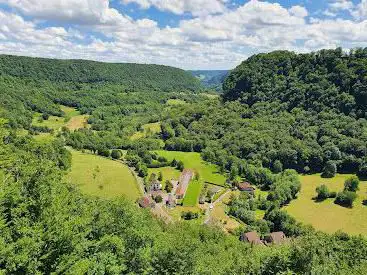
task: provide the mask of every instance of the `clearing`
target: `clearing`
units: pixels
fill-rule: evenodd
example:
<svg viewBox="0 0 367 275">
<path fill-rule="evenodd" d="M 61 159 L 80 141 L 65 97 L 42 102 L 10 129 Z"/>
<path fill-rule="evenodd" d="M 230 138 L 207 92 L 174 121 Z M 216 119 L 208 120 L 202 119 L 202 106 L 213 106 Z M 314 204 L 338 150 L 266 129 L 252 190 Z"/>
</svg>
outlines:
<svg viewBox="0 0 367 275">
<path fill-rule="evenodd" d="M 167 100 L 166 104 L 171 106 L 180 105 L 186 104 L 187 103 L 183 100 L 179 99 L 170 99 L 168 100 Z"/>
<path fill-rule="evenodd" d="M 360 189 L 357 193 L 358 197 L 354 203 L 354 207 L 351 209 L 334 204 L 334 199 L 328 199 L 322 202 L 316 202 L 311 198 L 315 197 L 316 193 L 315 189 L 322 184 L 328 185 L 330 191 L 334 191 L 338 192 L 343 190 L 345 180 L 352 175 L 344 174 L 338 174 L 336 177 L 329 179 L 320 178 L 322 176 L 318 175 L 311 175 L 299 176 L 302 183 L 302 189 L 297 199 L 292 201 L 289 206 L 285 206 L 285 210 L 299 221 L 304 223 L 313 225 L 317 229 L 325 232 L 332 233 L 341 230 L 344 232 L 352 234 L 367 234 L 367 206 L 362 205 L 363 200 L 367 199 L 367 182 L 361 182 Z"/>
<path fill-rule="evenodd" d="M 78 185 L 83 193 L 94 196 L 106 198 L 115 198 L 124 195 L 128 198 L 134 201 L 141 196 L 138 184 L 133 174 L 128 167 L 121 163 L 122 162 L 115 161 L 94 155 L 80 152 L 74 150 L 70 150 L 72 154 L 72 169 L 66 177 L 67 181 Z"/>
<path fill-rule="evenodd" d="M 133 134 L 131 137 L 132 140 L 135 140 L 153 135 L 161 132 L 161 126 L 160 122 L 154 122 L 156 123 L 151 123 L 142 125 L 142 131 L 139 131 Z"/>
<path fill-rule="evenodd" d="M 193 152 L 184 152 L 170 151 L 161 150 L 157 151 L 158 155 L 165 157 L 168 161 L 172 161 L 173 159 L 180 160 L 184 163 L 185 168 L 193 169 L 197 174 L 198 172 L 200 177 L 199 182 L 205 182 L 221 186 L 225 186 L 226 177 L 218 172 L 218 169 L 216 165 L 205 162 L 201 157 L 199 153 Z"/>
</svg>

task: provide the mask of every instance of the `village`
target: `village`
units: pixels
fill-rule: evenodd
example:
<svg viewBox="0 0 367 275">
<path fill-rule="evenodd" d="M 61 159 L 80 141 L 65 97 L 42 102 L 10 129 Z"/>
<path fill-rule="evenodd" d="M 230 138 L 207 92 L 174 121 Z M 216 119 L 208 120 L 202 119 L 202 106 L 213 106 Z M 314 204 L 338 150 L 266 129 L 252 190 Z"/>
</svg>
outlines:
<svg viewBox="0 0 367 275">
<path fill-rule="evenodd" d="M 166 222 L 174 221 L 170 215 L 169 210 L 180 208 L 184 209 L 182 201 L 185 197 L 190 184 L 194 184 L 195 177 L 198 177 L 193 169 L 183 169 L 178 179 L 172 179 L 168 181 L 163 189 L 162 179 L 162 175 L 151 174 L 145 185 L 145 194 L 137 202 L 141 208 L 150 209 L 154 215 L 162 219 Z M 202 224 L 209 224 L 211 221 L 211 214 L 218 203 L 222 201 L 225 196 L 234 191 L 245 193 L 253 197 L 256 189 L 250 182 L 243 181 L 236 183 L 228 182 L 228 187 L 224 189 L 218 186 L 212 186 L 210 190 L 206 190 L 206 196 L 200 195 L 197 204 L 204 214 L 205 218 Z M 240 240 L 254 245 L 278 245 L 284 243 L 288 240 L 284 232 L 273 232 L 261 238 L 258 232 L 254 231 L 245 231 L 240 234 Z M 190 220 L 198 217 L 198 213 L 194 213 L 190 212 L 182 212 L 181 218 L 184 220 Z M 215 196 L 220 193 L 221 191 L 221 196 Z"/>
</svg>

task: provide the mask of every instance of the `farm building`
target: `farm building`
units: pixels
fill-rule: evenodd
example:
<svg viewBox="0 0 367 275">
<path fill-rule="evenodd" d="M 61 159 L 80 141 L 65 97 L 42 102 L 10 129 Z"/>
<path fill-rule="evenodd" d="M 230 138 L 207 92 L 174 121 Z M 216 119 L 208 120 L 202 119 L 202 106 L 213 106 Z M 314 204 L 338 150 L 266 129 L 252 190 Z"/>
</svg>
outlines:
<svg viewBox="0 0 367 275">
<path fill-rule="evenodd" d="M 263 243 L 257 233 L 258 232 L 253 231 L 252 232 L 242 233 L 240 237 L 240 240 L 244 242 L 247 242 L 253 244 L 263 244 Z"/>
<path fill-rule="evenodd" d="M 243 192 L 247 192 L 253 194 L 255 190 L 255 188 L 253 186 L 252 187 L 250 183 L 246 182 L 242 182 L 238 184 L 238 189 Z"/>
<path fill-rule="evenodd" d="M 176 198 L 179 199 L 183 199 L 186 193 L 188 186 L 190 182 L 194 176 L 194 172 L 190 169 L 184 169 L 180 176 L 179 180 L 179 184 L 176 190 Z"/>
<path fill-rule="evenodd" d="M 155 204 L 154 203 L 149 197 L 142 197 L 142 198 L 138 200 L 138 203 L 141 208 L 153 208 Z"/>
<path fill-rule="evenodd" d="M 281 232 L 273 232 L 268 236 L 265 238 L 267 243 L 270 244 L 279 244 L 284 243 L 287 239 L 284 233 L 280 231 Z"/>
</svg>

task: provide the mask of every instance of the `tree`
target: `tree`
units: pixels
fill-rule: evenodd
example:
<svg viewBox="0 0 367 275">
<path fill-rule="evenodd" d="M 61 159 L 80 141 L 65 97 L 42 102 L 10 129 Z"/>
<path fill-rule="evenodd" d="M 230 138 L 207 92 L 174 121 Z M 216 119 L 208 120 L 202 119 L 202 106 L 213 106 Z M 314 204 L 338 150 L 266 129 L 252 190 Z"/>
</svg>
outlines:
<svg viewBox="0 0 367 275">
<path fill-rule="evenodd" d="M 164 200 L 163 199 L 161 195 L 157 195 L 157 197 L 156 195 L 154 199 L 156 203 L 160 203 Z"/>
<path fill-rule="evenodd" d="M 367 160 L 365 160 L 365 161 L 361 163 L 360 168 L 359 166 L 358 176 L 363 179 L 367 179 Z"/>
<path fill-rule="evenodd" d="M 354 192 L 348 191 L 345 191 L 338 193 L 335 200 L 335 204 L 339 204 L 339 205 L 352 208 L 354 202 L 357 197 L 357 194 Z"/>
<path fill-rule="evenodd" d="M 331 178 L 335 176 L 337 171 L 337 167 L 334 161 L 328 161 L 325 166 L 322 175 L 322 177 L 327 178 Z"/>
<path fill-rule="evenodd" d="M 328 187 L 324 184 L 316 188 L 317 195 L 316 199 L 320 201 L 322 201 L 328 198 L 329 198 L 330 194 Z"/>
<path fill-rule="evenodd" d="M 355 192 L 359 190 L 359 185 L 360 181 L 359 181 L 358 177 L 354 176 L 352 176 L 345 181 L 344 186 L 344 191 L 348 191 Z"/>
<path fill-rule="evenodd" d="M 275 160 L 274 164 L 273 162 L 273 166 L 272 168 L 274 173 L 279 173 L 283 171 L 283 165 L 281 161 L 279 160 Z"/>
<path fill-rule="evenodd" d="M 158 176 L 157 180 L 158 179 L 160 181 L 164 180 L 163 179 L 163 175 L 161 171 L 159 171 Z"/>
<path fill-rule="evenodd" d="M 184 163 L 182 161 L 178 161 L 177 164 L 177 169 L 179 169 L 181 171 L 185 170 L 184 169 Z"/>
<path fill-rule="evenodd" d="M 173 167 L 176 167 L 177 165 L 177 160 L 174 158 L 171 163 L 172 168 Z"/>
<path fill-rule="evenodd" d="M 166 180 L 165 185 L 165 190 L 167 193 L 171 193 L 172 189 L 173 189 L 173 185 L 170 180 Z"/>
<path fill-rule="evenodd" d="M 98 150 L 98 155 L 106 157 L 110 157 L 110 151 L 108 149 L 104 148 Z"/>
<path fill-rule="evenodd" d="M 113 159 L 121 159 L 122 155 L 121 151 L 119 150 L 114 149 L 113 151 L 112 149 L 111 156 Z"/>
</svg>

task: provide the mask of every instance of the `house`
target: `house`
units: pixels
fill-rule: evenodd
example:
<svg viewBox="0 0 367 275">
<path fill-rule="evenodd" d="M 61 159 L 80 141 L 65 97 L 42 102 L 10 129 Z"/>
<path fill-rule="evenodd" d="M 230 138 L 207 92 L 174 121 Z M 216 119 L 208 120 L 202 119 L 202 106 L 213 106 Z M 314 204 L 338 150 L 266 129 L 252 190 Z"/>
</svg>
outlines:
<svg viewBox="0 0 367 275">
<path fill-rule="evenodd" d="M 238 184 L 238 189 L 243 192 L 247 192 L 251 194 L 254 194 L 255 189 L 250 183 L 246 182 L 242 182 Z"/>
<path fill-rule="evenodd" d="M 155 204 L 154 203 L 149 197 L 145 196 L 145 197 L 140 198 L 138 201 L 139 206 L 142 208 L 153 208 Z"/>
<path fill-rule="evenodd" d="M 174 195 L 173 194 L 169 194 L 166 203 L 167 208 L 171 208 L 171 209 L 175 207 L 176 205 L 176 200 Z"/>
<path fill-rule="evenodd" d="M 179 199 L 183 199 L 186 193 L 188 186 L 190 182 L 193 178 L 194 176 L 194 172 L 190 169 L 184 169 L 181 174 L 179 179 L 179 183 L 177 188 L 176 191 L 176 198 Z"/>
<path fill-rule="evenodd" d="M 267 243 L 270 244 L 279 244 L 284 243 L 287 239 L 284 233 L 285 232 L 279 231 L 281 232 L 273 232 L 268 236 L 265 238 Z"/>
<path fill-rule="evenodd" d="M 242 233 L 240 237 L 240 240 L 244 242 L 247 242 L 253 244 L 259 245 L 263 244 L 263 243 L 257 233 L 258 232 L 253 231 L 252 232 Z"/>
<path fill-rule="evenodd" d="M 155 179 L 151 181 L 149 189 L 151 189 L 148 191 L 158 191 L 162 189 L 162 184 L 156 179 Z"/>
</svg>

